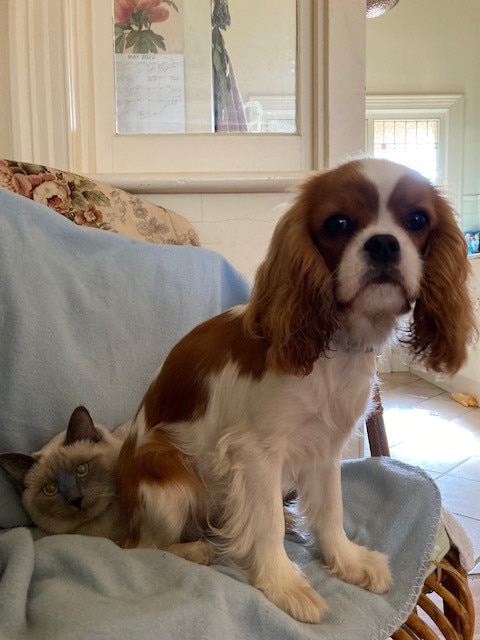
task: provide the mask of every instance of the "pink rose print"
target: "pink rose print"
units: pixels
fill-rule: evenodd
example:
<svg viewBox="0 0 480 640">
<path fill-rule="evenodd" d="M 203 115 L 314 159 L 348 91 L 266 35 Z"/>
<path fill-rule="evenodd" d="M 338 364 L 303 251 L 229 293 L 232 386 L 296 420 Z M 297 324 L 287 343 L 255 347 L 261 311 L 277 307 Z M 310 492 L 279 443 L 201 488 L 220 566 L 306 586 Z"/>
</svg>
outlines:
<svg viewBox="0 0 480 640">
<path fill-rule="evenodd" d="M 33 189 L 30 197 L 35 201 L 45 205 L 64 215 L 71 209 L 71 195 L 69 187 L 66 183 L 56 180 L 55 177 L 50 175 L 48 180 L 46 179 L 36 186 Z M 28 176 L 30 178 L 37 177 L 39 176 Z"/>
<path fill-rule="evenodd" d="M 83 226 L 99 228 L 103 221 L 102 213 L 96 209 L 95 205 L 90 205 L 86 211 L 82 211 L 76 212 L 74 218 L 74 222 L 79 225 Z"/>
</svg>

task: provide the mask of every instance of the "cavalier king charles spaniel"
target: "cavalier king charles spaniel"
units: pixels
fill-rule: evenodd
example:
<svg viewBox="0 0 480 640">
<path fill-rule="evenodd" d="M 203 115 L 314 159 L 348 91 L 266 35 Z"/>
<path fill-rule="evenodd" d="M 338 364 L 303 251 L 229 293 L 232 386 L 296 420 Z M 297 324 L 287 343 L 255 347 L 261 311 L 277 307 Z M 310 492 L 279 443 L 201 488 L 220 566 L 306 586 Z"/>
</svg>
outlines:
<svg viewBox="0 0 480 640">
<path fill-rule="evenodd" d="M 299 621 L 318 623 L 326 604 L 285 552 L 283 497 L 294 489 L 298 497 L 299 511 L 331 574 L 377 593 L 387 591 L 392 581 L 387 555 L 349 541 L 343 527 L 340 464 L 341 451 L 356 424 L 368 411 L 376 378 L 376 357 L 397 330 L 399 319 L 411 312 L 405 337 L 415 357 L 434 371 L 450 374 L 458 371 L 466 357 L 466 347 L 476 330 L 467 286 L 468 264 L 465 240 L 449 205 L 429 181 L 413 170 L 385 160 L 361 158 L 309 178 L 300 188 L 296 200 L 277 225 L 266 256 L 257 273 L 250 301 L 194 327 L 173 349 L 147 391 L 118 462 L 118 488 L 131 524 L 126 546 L 168 547 L 190 559 L 208 563 L 211 548 L 243 570 L 249 579 L 273 603 Z"/>
</svg>

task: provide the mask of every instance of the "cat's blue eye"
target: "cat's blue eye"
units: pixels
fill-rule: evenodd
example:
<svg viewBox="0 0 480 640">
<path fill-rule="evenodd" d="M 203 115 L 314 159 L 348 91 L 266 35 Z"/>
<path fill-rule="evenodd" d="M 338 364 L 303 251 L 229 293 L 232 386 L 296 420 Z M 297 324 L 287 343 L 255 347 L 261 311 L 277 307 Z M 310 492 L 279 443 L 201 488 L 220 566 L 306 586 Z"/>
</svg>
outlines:
<svg viewBox="0 0 480 640">
<path fill-rule="evenodd" d="M 88 473 L 89 469 L 88 463 L 84 462 L 84 463 L 79 464 L 76 469 L 76 473 L 77 477 L 81 478 L 85 477 Z"/>
<path fill-rule="evenodd" d="M 50 482 L 42 487 L 43 494 L 49 497 L 55 496 L 58 492 L 58 487 L 57 483 L 53 482 Z"/>
</svg>

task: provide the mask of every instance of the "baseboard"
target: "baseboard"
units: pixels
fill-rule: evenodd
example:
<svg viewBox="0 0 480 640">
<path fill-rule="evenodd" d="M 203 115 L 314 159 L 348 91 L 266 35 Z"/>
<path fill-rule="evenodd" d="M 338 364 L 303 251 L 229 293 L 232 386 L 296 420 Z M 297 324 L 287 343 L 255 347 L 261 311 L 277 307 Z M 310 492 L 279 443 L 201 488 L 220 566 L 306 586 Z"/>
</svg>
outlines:
<svg viewBox="0 0 480 640">
<path fill-rule="evenodd" d="M 479 381 L 459 373 L 452 377 L 444 376 L 427 371 L 414 367 L 409 367 L 412 373 L 450 393 L 456 392 L 467 393 L 476 396 L 479 394 Z"/>
</svg>

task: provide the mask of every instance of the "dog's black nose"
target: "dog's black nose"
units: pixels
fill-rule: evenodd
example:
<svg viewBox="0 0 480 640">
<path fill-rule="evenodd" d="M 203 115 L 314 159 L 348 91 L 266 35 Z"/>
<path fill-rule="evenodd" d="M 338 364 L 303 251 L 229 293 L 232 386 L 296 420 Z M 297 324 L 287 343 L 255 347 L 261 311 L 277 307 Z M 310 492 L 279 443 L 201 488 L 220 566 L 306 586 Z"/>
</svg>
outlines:
<svg viewBox="0 0 480 640">
<path fill-rule="evenodd" d="M 364 244 L 364 248 L 372 262 L 377 265 L 397 264 L 400 258 L 400 245 L 396 237 L 390 234 L 378 234 L 370 237 Z"/>
</svg>

